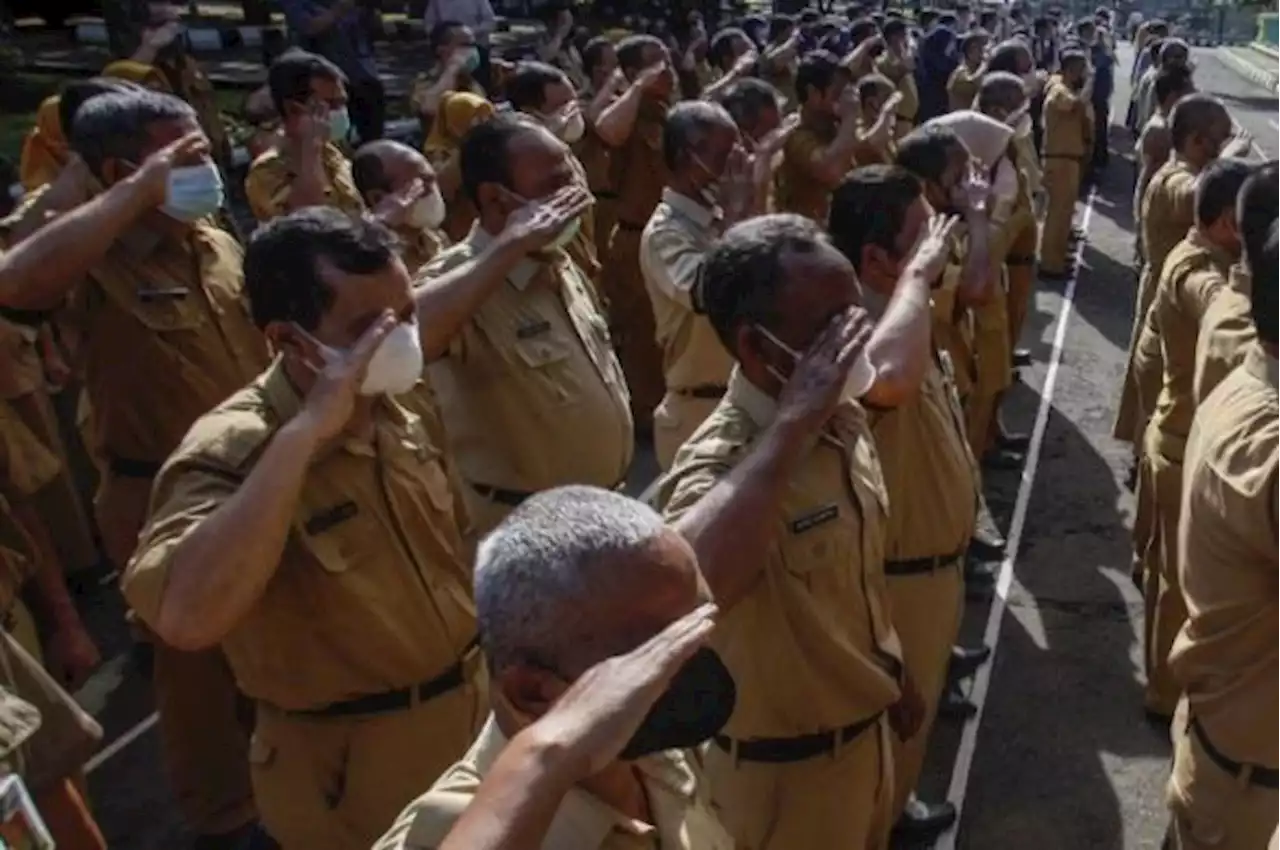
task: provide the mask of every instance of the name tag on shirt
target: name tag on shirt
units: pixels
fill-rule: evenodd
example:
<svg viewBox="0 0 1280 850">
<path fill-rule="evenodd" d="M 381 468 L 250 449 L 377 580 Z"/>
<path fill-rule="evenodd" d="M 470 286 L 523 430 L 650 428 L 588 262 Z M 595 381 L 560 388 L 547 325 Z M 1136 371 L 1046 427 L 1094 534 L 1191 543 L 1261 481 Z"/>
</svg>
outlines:
<svg viewBox="0 0 1280 850">
<path fill-rule="evenodd" d="M 517 338 L 523 340 L 532 338 L 546 333 L 551 330 L 551 323 L 545 320 L 524 324 L 518 327 L 516 332 Z"/>
<path fill-rule="evenodd" d="M 305 531 L 310 535 L 317 535 L 356 516 L 358 512 L 358 505 L 353 501 L 346 501 L 314 515 L 307 520 L 304 526 Z"/>
<path fill-rule="evenodd" d="M 139 300 L 145 303 L 152 302 L 182 300 L 190 294 L 190 289 L 186 287 L 171 287 L 173 288 L 150 289 L 138 289 L 138 296 Z"/>
<path fill-rule="evenodd" d="M 838 505 L 830 504 L 817 509 L 792 520 L 790 524 L 790 529 L 793 534 L 800 534 L 838 518 L 839 512 Z"/>
</svg>

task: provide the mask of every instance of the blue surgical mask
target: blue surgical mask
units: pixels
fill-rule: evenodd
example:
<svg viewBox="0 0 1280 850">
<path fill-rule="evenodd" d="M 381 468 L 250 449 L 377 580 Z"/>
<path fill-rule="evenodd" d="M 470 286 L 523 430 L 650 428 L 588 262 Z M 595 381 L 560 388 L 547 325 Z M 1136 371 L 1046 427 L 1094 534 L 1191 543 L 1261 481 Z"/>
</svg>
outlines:
<svg viewBox="0 0 1280 850">
<path fill-rule="evenodd" d="M 347 140 L 351 130 L 351 122 L 347 107 L 343 106 L 329 110 L 329 137 L 332 142 L 342 142 Z"/>
<path fill-rule="evenodd" d="M 175 167 L 169 173 L 165 202 L 161 205 L 160 210 L 178 221 L 189 222 L 214 214 L 221 208 L 224 200 L 224 186 L 220 171 L 214 163 L 207 161 L 196 165 Z"/>
<path fill-rule="evenodd" d="M 463 66 L 464 70 L 468 73 L 474 73 L 479 67 L 481 59 L 479 49 L 474 46 L 466 47 L 466 57 Z"/>
</svg>

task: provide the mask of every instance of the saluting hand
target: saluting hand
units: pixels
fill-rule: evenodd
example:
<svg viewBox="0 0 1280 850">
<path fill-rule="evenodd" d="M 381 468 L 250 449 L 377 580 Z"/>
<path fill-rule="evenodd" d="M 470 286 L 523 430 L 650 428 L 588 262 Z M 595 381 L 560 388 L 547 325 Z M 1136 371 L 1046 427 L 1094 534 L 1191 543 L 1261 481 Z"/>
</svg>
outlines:
<svg viewBox="0 0 1280 850">
<path fill-rule="evenodd" d="M 391 228 L 399 227 L 405 223 L 409 213 L 418 199 L 424 195 L 426 190 L 424 182 L 420 179 L 415 179 L 396 192 L 388 193 L 373 209 L 372 214 L 374 218 Z"/>
<path fill-rule="evenodd" d="M 831 417 L 842 397 L 844 384 L 854 362 L 871 338 L 874 326 L 866 311 L 856 307 L 852 307 L 832 319 L 797 362 L 778 399 L 778 421 L 795 428 L 800 435 L 816 436 Z"/>
<path fill-rule="evenodd" d="M 503 232 L 504 238 L 519 245 L 525 254 L 543 249 L 555 239 L 571 221 L 586 212 L 592 201 L 591 193 L 576 183 L 561 189 L 546 199 L 529 202 L 510 215 Z"/>
<path fill-rule="evenodd" d="M 154 208 L 164 203 L 167 197 L 169 175 L 175 167 L 193 162 L 209 152 L 209 142 L 203 131 L 196 130 L 156 151 L 146 158 L 129 180 L 149 203 L 147 208 Z"/>
<path fill-rule="evenodd" d="M 382 342 L 398 323 L 393 313 L 388 310 L 365 331 L 352 348 L 338 353 L 322 366 L 318 363 L 311 364 L 316 371 L 316 380 L 306 397 L 298 419 L 314 438 L 317 444 L 322 444 L 336 437 L 347 425 L 355 411 L 355 402 L 370 361 Z"/>
<path fill-rule="evenodd" d="M 909 256 L 908 265 L 919 269 L 926 280 L 932 281 L 942 274 L 950 257 L 955 233 L 959 225 L 958 216 L 936 214 L 931 217 L 919 237 Z"/>
<path fill-rule="evenodd" d="M 669 625 L 661 632 L 631 652 L 607 659 L 591 668 L 576 680 L 530 730 L 543 741 L 565 748 L 577 775 L 583 778 L 595 774 L 616 760 L 633 736 L 648 712 L 686 661 L 705 643 L 713 628 L 718 608 L 709 602 Z"/>
</svg>

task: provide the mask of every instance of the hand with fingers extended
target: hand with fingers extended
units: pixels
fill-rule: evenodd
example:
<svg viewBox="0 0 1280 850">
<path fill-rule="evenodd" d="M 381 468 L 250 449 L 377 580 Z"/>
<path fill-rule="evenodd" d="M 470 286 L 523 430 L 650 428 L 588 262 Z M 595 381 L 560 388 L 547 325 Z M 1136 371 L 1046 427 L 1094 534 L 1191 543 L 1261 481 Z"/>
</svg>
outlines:
<svg viewBox="0 0 1280 850">
<path fill-rule="evenodd" d="M 388 227 L 393 229 L 405 225 L 416 202 L 426 194 L 426 187 L 422 179 L 414 179 L 399 190 L 387 194 L 372 210 L 372 217 Z"/>
<path fill-rule="evenodd" d="M 955 235 L 960 223 L 958 217 L 954 215 L 933 214 L 929 220 L 909 255 L 907 266 L 918 270 L 926 280 L 936 280 L 943 272 L 951 256 Z"/>
<path fill-rule="evenodd" d="M 647 92 L 652 92 L 661 88 L 664 84 L 665 78 L 670 74 L 670 69 L 667 63 L 659 62 L 648 66 L 641 70 L 635 79 L 635 85 Z"/>
<path fill-rule="evenodd" d="M 321 101 L 308 105 L 307 109 L 293 121 L 286 124 L 286 134 L 299 145 L 300 152 L 318 157 L 330 139 L 330 107 Z"/>
<path fill-rule="evenodd" d="M 355 410 L 356 401 L 370 361 L 387 336 L 399 322 L 389 309 L 368 328 L 351 348 L 346 350 L 326 349 L 317 353 L 323 362 L 309 364 L 316 374 L 316 381 L 306 395 L 302 410 L 298 415 L 299 425 L 310 432 L 318 445 L 333 439 L 345 429 Z"/>
<path fill-rule="evenodd" d="M 870 340 L 875 325 L 866 311 L 856 307 L 851 307 L 832 319 L 797 362 L 778 399 L 778 420 L 796 429 L 798 433 L 814 438 L 827 423 L 841 401 L 847 378 L 854 363 Z"/>
<path fill-rule="evenodd" d="M 154 152 L 143 161 L 138 169 L 127 181 L 147 203 L 148 208 L 158 207 L 166 202 L 170 175 L 175 168 L 192 163 L 206 156 L 209 150 L 209 142 L 204 132 L 196 130 Z"/>
<path fill-rule="evenodd" d="M 991 191 L 990 180 L 976 167 L 971 167 L 966 177 L 955 189 L 952 201 L 962 210 L 967 218 L 985 215 Z"/>
<path fill-rule="evenodd" d="M 794 131 L 798 128 L 800 121 L 800 114 L 796 112 L 785 117 L 778 127 L 763 136 L 756 144 L 756 155 L 765 154 L 771 157 L 782 149 Z"/>
<path fill-rule="evenodd" d="M 740 148 L 735 147 L 730 153 L 724 170 L 719 181 L 721 195 L 720 201 L 726 224 L 734 223 L 748 218 L 757 212 L 757 186 L 755 178 L 754 158 L 749 156 Z"/>
<path fill-rule="evenodd" d="M 527 732 L 546 742 L 562 747 L 576 776 L 582 779 L 595 774 L 616 760 L 636 733 L 647 714 L 681 668 L 707 640 L 713 628 L 717 609 L 714 604 L 705 604 L 677 621 L 631 652 L 610 658 L 594 666 L 576 680 L 559 698 L 547 713 L 534 723 Z"/>
<path fill-rule="evenodd" d="M 575 183 L 559 190 L 547 198 L 525 203 L 508 217 L 502 236 L 505 241 L 519 246 L 523 254 L 541 250 L 552 244 L 571 223 L 586 212 L 592 201 L 590 193 L 583 187 Z"/>
</svg>

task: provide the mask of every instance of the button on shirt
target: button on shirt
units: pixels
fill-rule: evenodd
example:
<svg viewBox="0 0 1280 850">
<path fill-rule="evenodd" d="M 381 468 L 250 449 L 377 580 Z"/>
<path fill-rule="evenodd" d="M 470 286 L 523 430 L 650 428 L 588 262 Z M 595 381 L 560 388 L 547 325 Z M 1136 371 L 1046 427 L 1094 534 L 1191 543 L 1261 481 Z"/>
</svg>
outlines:
<svg viewBox="0 0 1280 850">
<path fill-rule="evenodd" d="M 1189 617 L 1176 639 L 1170 655 L 1170 668 L 1186 692 L 1192 716 L 1198 719 L 1215 747 L 1232 760 L 1273 768 L 1277 767 L 1277 684 L 1280 668 L 1276 637 L 1280 622 L 1277 542 L 1277 471 L 1280 460 L 1280 403 L 1277 391 L 1277 361 L 1256 344 L 1250 347 L 1244 361 L 1210 394 L 1196 414 L 1186 451 L 1181 522 L 1178 538 L 1180 582 Z"/>
<path fill-rule="evenodd" d="M 626 816 L 582 789 L 572 788 L 562 800 L 541 845 L 544 850 L 733 850 L 733 843 L 716 818 L 688 755 L 678 751 L 665 751 L 635 761 L 655 822 L 651 825 Z M 375 845 L 373 850 L 432 850 L 437 849 L 473 798 L 508 742 L 491 716 L 467 755 L 440 778 L 429 792 L 410 803 L 389 831 Z"/>
<path fill-rule="evenodd" d="M 429 440 L 421 419 L 388 399 L 375 408 L 375 433 L 368 442 L 349 439 L 321 452 L 310 465 L 280 563 L 256 604 L 221 642 L 242 692 L 284 710 L 316 709 L 358 696 L 388 692 L 431 680 L 459 660 L 475 635 L 475 611 L 470 595 L 470 575 L 453 507 L 453 494 L 439 448 Z M 122 583 L 127 599 L 144 621 L 155 622 L 178 544 L 238 491 L 273 435 L 301 410 L 302 400 L 277 361 L 257 380 L 198 421 L 160 473 L 153 491 L 151 516 Z"/>
<path fill-rule="evenodd" d="M 127 233 L 89 274 L 87 283 L 74 295 L 85 316 L 86 386 L 97 432 L 95 441 L 115 458 L 159 464 L 173 451 L 194 421 L 254 378 L 268 363 L 265 341 L 251 320 L 243 293 L 242 248 L 230 234 L 204 222 L 196 224 L 185 240 L 174 240 L 141 226 Z"/>
<path fill-rule="evenodd" d="M 884 571 L 887 497 L 876 447 L 861 408 L 850 402 L 839 409 L 828 428 L 793 473 L 777 515 L 776 537 L 763 573 L 751 591 L 722 616 L 711 641 L 732 672 L 738 687 L 737 706 L 724 734 L 735 739 L 791 737 L 840 728 L 872 716 L 898 700 L 900 695 L 901 645 L 889 618 Z M 669 522 L 678 519 L 746 458 L 755 441 L 776 417 L 777 403 L 734 370 L 724 400 L 683 447 L 659 495 Z"/>
<path fill-rule="evenodd" d="M 489 297 L 452 342 L 447 354 L 428 368 L 461 474 L 470 482 L 527 493 L 573 483 L 611 487 L 623 480 L 631 460 L 633 445 L 629 396 L 621 368 L 612 350 L 606 323 L 591 295 L 589 280 L 563 253 L 547 263 L 524 259 Z M 447 250 L 421 271 L 419 282 L 434 278 L 478 256 L 493 238 L 477 225 L 467 239 Z"/>
<path fill-rule="evenodd" d="M 640 266 L 653 305 L 657 340 L 663 351 L 666 386 L 676 390 L 686 390 L 708 385 L 725 385 L 733 362 L 706 317 L 694 312 L 690 298 L 702 262 L 721 231 L 719 213 L 668 187 L 642 234 L 640 253 Z"/>
</svg>

